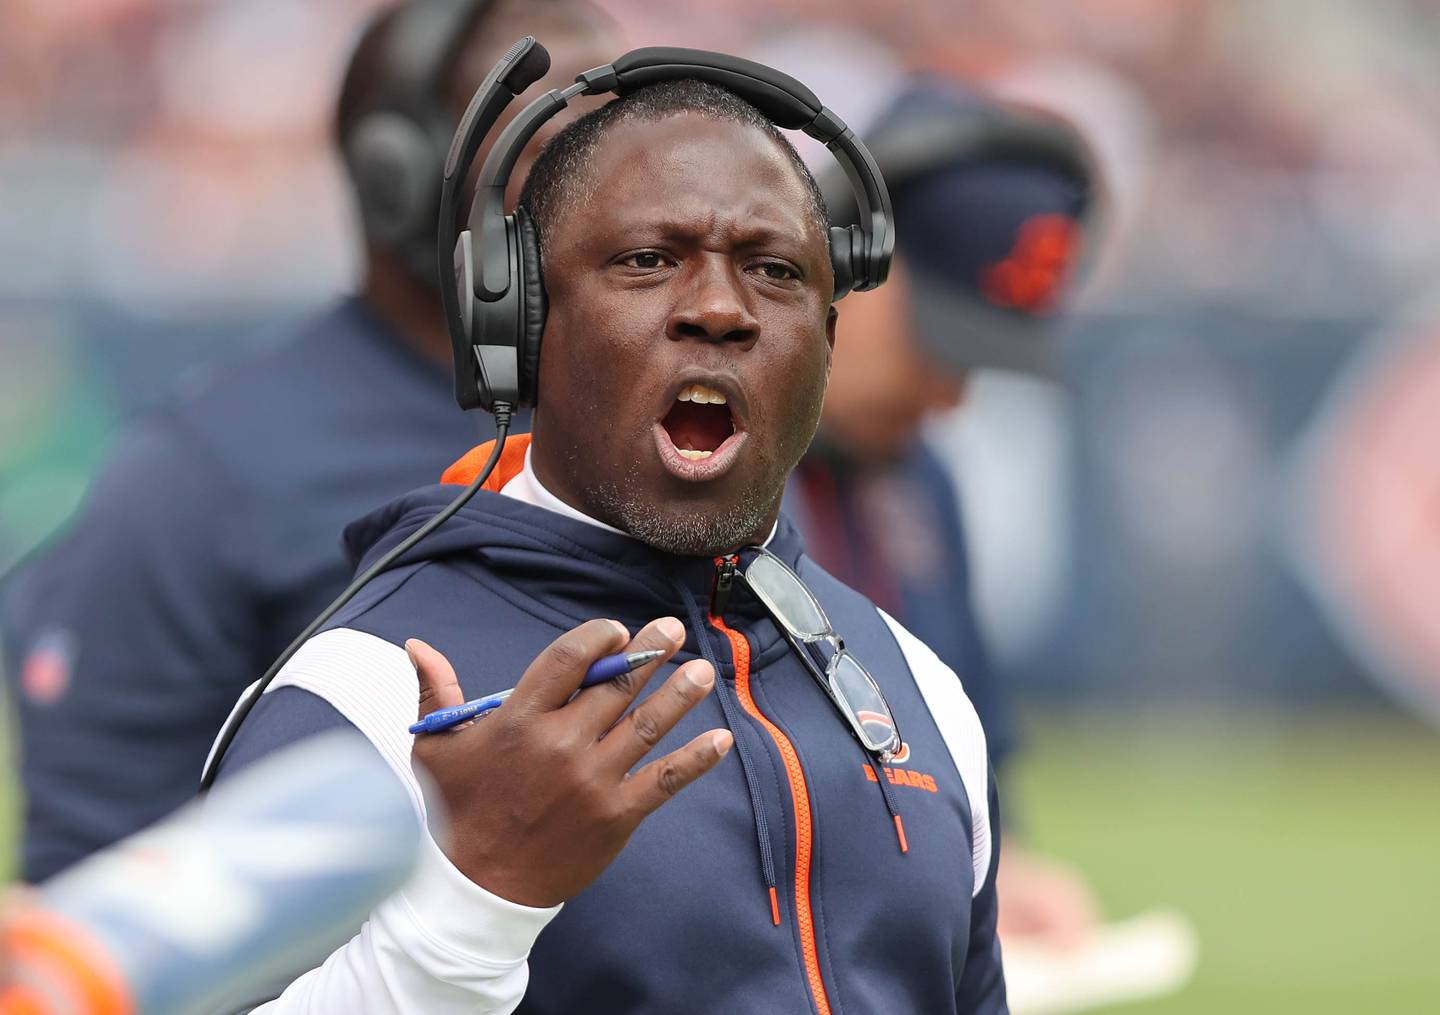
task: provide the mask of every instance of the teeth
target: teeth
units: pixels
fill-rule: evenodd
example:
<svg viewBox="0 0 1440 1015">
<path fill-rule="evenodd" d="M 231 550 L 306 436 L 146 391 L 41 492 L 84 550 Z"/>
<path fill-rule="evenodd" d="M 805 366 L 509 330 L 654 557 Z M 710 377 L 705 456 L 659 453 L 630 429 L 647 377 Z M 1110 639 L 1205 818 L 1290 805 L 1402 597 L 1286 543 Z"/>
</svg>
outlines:
<svg viewBox="0 0 1440 1015">
<path fill-rule="evenodd" d="M 714 453 L 711 451 L 706 451 L 682 449 L 676 449 L 681 456 L 689 460 L 694 461 L 703 460 L 708 458 Z"/>
<path fill-rule="evenodd" d="M 698 384 L 692 384 L 683 389 L 677 396 L 677 401 L 690 401 L 703 404 L 727 404 L 727 399 L 722 393 Z"/>
</svg>

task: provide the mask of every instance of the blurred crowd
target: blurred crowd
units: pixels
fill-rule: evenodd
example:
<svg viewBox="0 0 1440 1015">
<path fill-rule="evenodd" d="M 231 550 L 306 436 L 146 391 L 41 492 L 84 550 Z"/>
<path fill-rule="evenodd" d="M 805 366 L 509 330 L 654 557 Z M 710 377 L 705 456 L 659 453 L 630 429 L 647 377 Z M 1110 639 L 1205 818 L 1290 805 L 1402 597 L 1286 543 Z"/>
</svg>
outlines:
<svg viewBox="0 0 1440 1015">
<path fill-rule="evenodd" d="M 1440 38 L 1439 5 L 1428 0 L 1319 4 L 1292 0 L 1061 0 L 1014 4 L 992 0 L 829 3 L 717 0 L 662 5 L 613 0 L 607 4 L 636 43 L 695 43 L 742 51 L 778 34 L 844 29 L 888 46 L 904 63 L 986 80 L 1004 93 L 1063 110 L 1090 131 L 1106 160 L 1127 237 L 1103 293 L 1106 305 L 1145 306 L 1178 296 L 1235 300 L 1276 312 L 1348 316 L 1382 309 L 1433 274 L 1440 256 L 1440 139 L 1431 128 L 1440 110 L 1440 71 L 1431 57 Z M 340 263 L 345 216 L 324 129 L 340 61 L 372 0 L 201 2 L 197 0 L 16 0 L 0 10 L 0 103 L 5 201 L 0 293 L 8 297 L 87 293 L 133 302 L 305 299 L 340 286 L 351 266 Z"/>
<path fill-rule="evenodd" d="M 836 45 L 833 73 L 844 76 L 857 39 L 895 63 L 983 80 L 1003 95 L 1065 113 L 1091 137 L 1109 185 L 1105 261 L 1096 266 L 1071 343 L 1078 364 L 1070 397 L 1017 381 L 977 382 L 969 413 L 939 431 L 954 452 L 977 533 L 981 600 L 1003 661 L 1018 672 L 1055 673 L 1054 653 L 1064 652 L 1075 680 L 1145 684 L 1164 669 L 1167 687 L 1346 684 L 1346 667 L 1279 563 L 1275 513 L 1290 447 L 1350 350 L 1400 306 L 1421 295 L 1440 267 L 1439 2 L 1411 0 L 1316 4 L 1300 0 L 863 0 L 704 0 L 667 4 L 604 0 L 634 44 L 690 44 L 752 53 L 786 37 Z M 327 127 L 340 65 L 372 0 L 13 0 L 0 6 L 0 510 L 0 570 L 62 522 L 113 427 L 190 366 L 227 353 L 231 342 L 346 288 L 358 267 L 347 260 L 352 223 Z M 1000 462 L 993 441 L 973 436 L 988 427 L 1009 434 L 1011 454 Z"/>
</svg>

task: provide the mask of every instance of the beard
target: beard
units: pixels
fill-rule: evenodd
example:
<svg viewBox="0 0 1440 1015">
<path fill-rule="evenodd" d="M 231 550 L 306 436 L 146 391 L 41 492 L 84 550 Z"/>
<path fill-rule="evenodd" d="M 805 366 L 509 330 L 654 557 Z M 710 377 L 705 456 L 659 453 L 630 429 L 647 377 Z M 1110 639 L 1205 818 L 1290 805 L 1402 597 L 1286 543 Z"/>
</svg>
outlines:
<svg viewBox="0 0 1440 1015">
<path fill-rule="evenodd" d="M 782 437 L 775 445 L 745 449 L 758 457 L 755 478 L 739 487 L 739 496 L 723 506 L 700 509 L 690 504 L 658 501 L 642 493 L 639 461 L 632 462 L 620 480 L 608 479 L 584 491 L 591 515 L 664 552 L 686 556 L 720 556 L 744 546 L 764 542 L 776 514 L 789 476 L 808 449 L 816 433 L 825 386 L 823 375 L 811 391 L 795 391 L 789 407 L 789 417 L 777 428 Z M 735 484 L 739 481 L 727 476 L 714 482 Z M 636 441 L 651 439 L 648 427 Z"/>
<path fill-rule="evenodd" d="M 708 513 L 688 510 L 683 506 L 657 503 L 638 494 L 638 484 L 633 482 L 605 482 L 587 491 L 594 516 L 628 533 L 648 545 L 668 553 L 687 556 L 714 556 L 726 554 L 746 544 L 763 542 L 767 525 L 773 517 L 783 491 L 784 479 L 789 470 L 785 470 L 776 482 L 748 486 L 741 497 L 721 510 Z"/>
<path fill-rule="evenodd" d="M 621 432 L 614 413 L 598 404 L 585 407 L 576 415 L 585 420 L 603 420 L 601 426 L 576 424 L 559 428 L 569 432 L 560 456 L 566 475 L 581 481 L 570 488 L 583 512 L 663 552 L 684 556 L 718 556 L 765 540 L 776 517 L 788 478 L 815 438 L 829 370 L 814 376 L 809 383 L 793 383 L 785 404 L 757 427 L 775 433 L 779 439 L 766 445 L 755 440 L 742 453 L 753 457 L 745 471 L 751 478 L 741 481 L 733 472 L 712 482 L 734 497 L 711 497 L 702 505 L 682 499 L 672 500 L 654 493 L 654 477 L 646 478 L 640 457 L 633 458 L 620 469 L 596 470 L 595 445 L 646 448 L 653 443 L 652 420 L 641 421 L 632 433 Z M 535 440 L 551 443 L 551 436 L 538 412 L 534 420 Z"/>
</svg>

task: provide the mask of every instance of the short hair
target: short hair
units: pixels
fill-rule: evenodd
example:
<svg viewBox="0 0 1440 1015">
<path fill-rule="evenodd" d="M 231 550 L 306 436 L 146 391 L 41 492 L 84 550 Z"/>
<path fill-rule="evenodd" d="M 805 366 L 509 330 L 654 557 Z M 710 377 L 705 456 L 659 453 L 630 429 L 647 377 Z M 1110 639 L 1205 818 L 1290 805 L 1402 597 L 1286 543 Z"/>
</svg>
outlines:
<svg viewBox="0 0 1440 1015">
<path fill-rule="evenodd" d="M 689 78 L 654 83 L 615 99 L 575 120 L 549 140 L 530 169 L 519 202 L 532 222 L 543 254 L 547 237 L 565 211 L 585 201 L 594 183 L 588 172 L 595 153 L 606 134 L 619 123 L 660 120 L 688 112 L 715 120 L 734 122 L 761 130 L 777 144 L 804 183 L 808 198 L 807 217 L 822 239 L 828 237 L 828 216 L 823 195 L 812 173 L 782 131 L 756 107 L 722 86 Z"/>
</svg>

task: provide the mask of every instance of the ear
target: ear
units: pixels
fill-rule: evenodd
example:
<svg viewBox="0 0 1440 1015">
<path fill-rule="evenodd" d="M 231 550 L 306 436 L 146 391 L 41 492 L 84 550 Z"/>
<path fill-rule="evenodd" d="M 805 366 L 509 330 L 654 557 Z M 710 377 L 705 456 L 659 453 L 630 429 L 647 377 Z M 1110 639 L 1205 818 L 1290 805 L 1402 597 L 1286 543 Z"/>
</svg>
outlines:
<svg viewBox="0 0 1440 1015">
<path fill-rule="evenodd" d="M 827 379 L 831 367 L 836 337 L 836 331 L 838 319 L 838 307 L 832 303 L 827 314 L 827 318 L 825 327 L 827 348 L 826 359 L 826 371 Z"/>
</svg>

